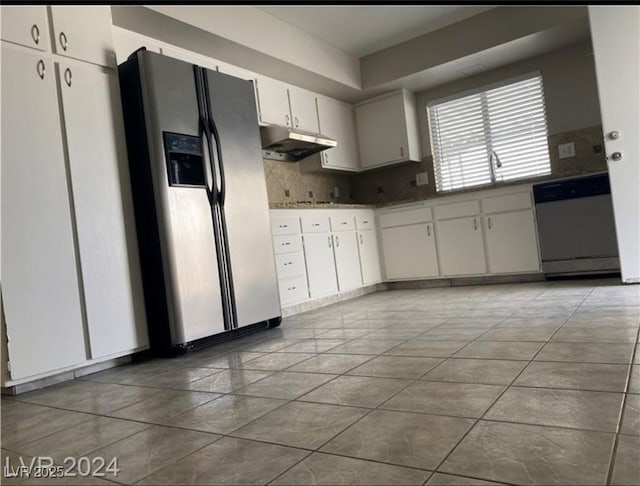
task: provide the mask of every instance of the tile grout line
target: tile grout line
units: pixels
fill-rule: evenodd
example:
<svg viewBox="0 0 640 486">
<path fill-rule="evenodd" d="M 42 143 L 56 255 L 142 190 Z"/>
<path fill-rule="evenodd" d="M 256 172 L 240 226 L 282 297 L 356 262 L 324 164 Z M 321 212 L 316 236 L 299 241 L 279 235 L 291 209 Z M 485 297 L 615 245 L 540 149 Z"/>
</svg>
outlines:
<svg viewBox="0 0 640 486">
<path fill-rule="evenodd" d="M 542 346 L 531 358 L 528 363 L 515 377 L 489 406 L 484 412 L 461 438 L 438 465 L 434 471 L 438 472 L 448 473 L 445 471 L 440 471 L 440 469 L 470 433 L 498 401 L 511 387 L 534 360 L 535 358 L 544 346 Z M 549 340 L 564 326 L 569 319 L 584 302 L 593 291 L 593 287 L 592 289 L 583 300 L 565 320 L 561 326 L 550 336 Z M 490 481 L 495 479 L 486 478 Z"/>
<path fill-rule="evenodd" d="M 638 341 L 640 338 L 640 327 L 636 333 L 636 344 L 633 351 L 625 385 L 624 393 L 622 402 L 618 416 L 618 420 L 614 442 L 611 452 L 608 466 L 608 470 L 606 484 L 610 485 L 613 479 L 613 473 L 614 473 L 621 432 L 620 432 L 624 418 L 624 414 L 628 397 L 634 365 L 635 357 L 638 353 Z"/>
</svg>

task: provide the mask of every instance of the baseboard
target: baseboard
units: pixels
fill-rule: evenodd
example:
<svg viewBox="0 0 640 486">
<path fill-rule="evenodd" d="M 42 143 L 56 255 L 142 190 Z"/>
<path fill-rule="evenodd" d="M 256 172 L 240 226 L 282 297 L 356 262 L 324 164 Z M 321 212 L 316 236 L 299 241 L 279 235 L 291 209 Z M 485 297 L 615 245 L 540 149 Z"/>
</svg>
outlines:
<svg viewBox="0 0 640 486">
<path fill-rule="evenodd" d="M 10 396 L 25 393 L 43 388 L 101 371 L 125 364 L 130 363 L 132 359 L 132 355 L 128 355 L 96 363 L 93 363 L 74 370 L 65 371 L 60 373 L 49 376 L 18 384 L 7 386 L 1 388 L 1 394 Z"/>
<path fill-rule="evenodd" d="M 282 316 L 287 317 L 317 309 L 346 300 L 348 300 L 368 294 L 388 289 L 385 283 L 380 283 L 360 288 L 310 300 L 301 303 L 286 307 L 282 309 Z"/>
<path fill-rule="evenodd" d="M 445 287 L 451 287 L 477 285 L 487 285 L 513 283 L 519 283 L 544 281 L 546 276 L 542 273 L 532 273 L 528 274 L 498 275 L 471 277 L 443 278 L 439 279 L 400 281 L 391 281 L 386 283 L 388 290 L 394 290 L 423 289 Z"/>
</svg>

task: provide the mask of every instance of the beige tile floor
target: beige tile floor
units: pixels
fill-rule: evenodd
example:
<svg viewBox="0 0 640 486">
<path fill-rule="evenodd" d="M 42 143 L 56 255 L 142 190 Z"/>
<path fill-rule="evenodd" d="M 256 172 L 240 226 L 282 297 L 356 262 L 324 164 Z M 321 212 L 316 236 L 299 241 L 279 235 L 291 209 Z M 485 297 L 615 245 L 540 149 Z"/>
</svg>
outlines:
<svg viewBox="0 0 640 486">
<path fill-rule="evenodd" d="M 637 350 L 640 321 L 640 286 L 620 286 L 613 280 L 566 281 L 381 292 L 285 319 L 281 327 L 173 359 L 146 361 L 98 373 L 76 381 L 2 400 L 2 466 L 49 455 L 59 465 L 67 457 L 118 458 L 118 476 L 48 480 L 5 479 L 2 484 L 186 484 L 461 485 L 480 484 L 640 485 L 640 354 Z"/>
</svg>

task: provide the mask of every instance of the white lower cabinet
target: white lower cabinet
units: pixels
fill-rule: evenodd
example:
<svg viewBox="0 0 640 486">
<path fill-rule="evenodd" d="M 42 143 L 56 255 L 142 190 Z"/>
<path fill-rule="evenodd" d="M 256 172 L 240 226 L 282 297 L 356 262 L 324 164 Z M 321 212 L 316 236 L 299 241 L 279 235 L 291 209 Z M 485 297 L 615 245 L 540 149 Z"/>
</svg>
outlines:
<svg viewBox="0 0 640 486">
<path fill-rule="evenodd" d="M 333 241 L 330 233 L 320 232 L 322 233 L 309 233 L 303 235 L 303 242 L 310 297 L 315 298 L 337 293 L 338 289 L 334 254 L 333 249 Z"/>
<path fill-rule="evenodd" d="M 530 209 L 488 215 L 484 217 L 486 242 L 489 269 L 490 273 L 506 273 L 535 271 L 540 269 L 540 261 L 538 251 L 536 226 L 534 216 Z"/>
<path fill-rule="evenodd" d="M 71 63 L 59 63 L 58 67 L 68 153 L 85 308 L 91 355 L 93 359 L 133 350 L 148 346 L 145 314 L 128 172 L 126 150 L 116 71 L 87 64 Z"/>
<path fill-rule="evenodd" d="M 2 202 L 1 269 L 2 291 L 11 379 L 15 380 L 82 363 L 86 358 L 81 306 L 73 229 L 56 86 L 54 63 L 46 54 L 31 51 L 2 42 L 2 107 L 1 182 Z"/>
<path fill-rule="evenodd" d="M 400 226 L 383 228 L 381 232 L 386 280 L 421 278 L 437 276 L 439 272 L 436 251 L 433 227 L 433 223 L 429 222 Z"/>
<path fill-rule="evenodd" d="M 479 215 L 440 221 L 436 221 L 436 235 L 441 272 L 443 276 L 470 275 L 488 273 L 485 259 L 483 238 Z"/>
<path fill-rule="evenodd" d="M 379 253 L 378 243 L 375 231 L 370 229 L 357 231 L 359 247 L 359 252 L 362 281 L 363 285 L 368 285 L 380 282 L 382 277 L 381 273 Z"/>
<path fill-rule="evenodd" d="M 300 231 L 299 219 L 292 216 L 282 217 L 272 216 L 271 222 L 277 274 L 281 304 L 283 307 L 304 301 L 309 298 L 304 256 Z"/>
<path fill-rule="evenodd" d="M 348 231 L 337 232 L 332 235 L 334 244 L 335 264 L 336 268 L 339 291 L 353 290 L 362 286 L 361 270 L 359 257 L 357 236 L 354 230 Z"/>
</svg>

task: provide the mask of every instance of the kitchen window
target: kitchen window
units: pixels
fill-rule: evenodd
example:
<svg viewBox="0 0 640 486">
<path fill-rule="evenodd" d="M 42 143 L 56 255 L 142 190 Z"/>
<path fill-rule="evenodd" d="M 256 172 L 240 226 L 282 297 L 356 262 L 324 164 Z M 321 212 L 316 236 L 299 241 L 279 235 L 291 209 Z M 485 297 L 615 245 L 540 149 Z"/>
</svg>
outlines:
<svg viewBox="0 0 640 486">
<path fill-rule="evenodd" d="M 551 174 L 547 135 L 548 136 L 542 79 L 538 72 L 514 79 L 428 103 L 427 108 L 437 191 L 446 191 L 506 181 Z"/>
</svg>

